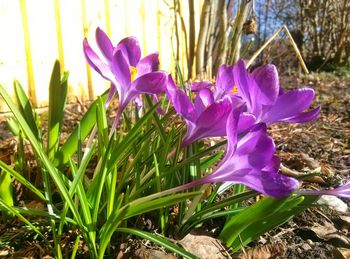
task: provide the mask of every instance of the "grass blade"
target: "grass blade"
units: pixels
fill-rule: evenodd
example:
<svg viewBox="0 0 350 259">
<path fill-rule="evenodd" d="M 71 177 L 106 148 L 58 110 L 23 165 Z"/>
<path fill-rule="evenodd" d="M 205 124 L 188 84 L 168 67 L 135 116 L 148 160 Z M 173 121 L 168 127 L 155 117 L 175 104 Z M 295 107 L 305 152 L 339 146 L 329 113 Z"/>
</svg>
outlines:
<svg viewBox="0 0 350 259">
<path fill-rule="evenodd" d="M 22 184 L 27 188 L 30 190 L 40 198 L 41 200 L 46 201 L 46 199 L 42 192 L 38 189 L 30 182 L 19 173 L 14 170 L 9 166 L 2 161 L 0 159 L 0 168 L 8 173 L 13 176 L 16 180 Z"/>
<path fill-rule="evenodd" d="M 40 139 L 40 135 L 39 130 L 37 126 L 35 118 L 33 113 L 34 111 L 26 94 L 23 88 L 19 82 L 19 81 L 15 80 L 14 83 L 14 87 L 16 98 L 20 112 L 25 119 L 30 128 L 34 135 L 38 140 Z"/>
<path fill-rule="evenodd" d="M 68 203 L 71 210 L 79 225 L 82 227 L 82 221 L 78 211 L 69 195 L 68 191 L 60 174 L 57 170 L 53 165 L 45 153 L 41 145 L 38 141 L 34 134 L 31 130 L 26 121 L 23 117 L 2 85 L 0 85 L 0 93 L 4 100 L 19 123 L 23 130 L 23 131 L 28 138 L 35 152 L 40 160 L 42 164 L 47 170 L 53 180 L 64 200 Z"/>
<path fill-rule="evenodd" d="M 130 228 L 117 228 L 116 231 L 118 232 L 122 232 L 138 236 L 142 238 L 144 238 L 169 250 L 177 254 L 183 258 L 193 259 L 197 257 L 195 256 L 176 245 L 169 241 L 161 237 L 141 230 Z"/>
<path fill-rule="evenodd" d="M 66 164 L 71 156 L 76 153 L 78 145 L 78 127 L 76 127 L 66 141 L 62 146 L 55 156 L 54 165 L 59 166 Z M 90 106 L 88 110 L 80 121 L 81 133 L 81 139 L 84 140 L 92 130 L 96 122 L 96 114 L 97 106 L 99 101 L 95 100 Z M 107 92 L 101 96 L 102 101 L 105 102 L 107 98 Z"/>
<path fill-rule="evenodd" d="M 52 161 L 58 149 L 59 145 L 60 134 L 64 115 L 64 111 L 67 98 L 68 76 L 66 72 L 61 80 L 60 62 L 56 59 L 52 72 L 49 88 L 49 98 L 48 121 L 48 129 L 47 150 L 47 154 Z"/>
</svg>

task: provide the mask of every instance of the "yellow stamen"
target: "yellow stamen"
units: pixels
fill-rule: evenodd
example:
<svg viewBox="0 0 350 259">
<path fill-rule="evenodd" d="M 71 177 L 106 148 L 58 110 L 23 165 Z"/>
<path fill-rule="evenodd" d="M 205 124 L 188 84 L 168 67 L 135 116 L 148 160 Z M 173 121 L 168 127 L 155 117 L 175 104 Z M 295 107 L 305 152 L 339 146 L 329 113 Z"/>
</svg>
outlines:
<svg viewBox="0 0 350 259">
<path fill-rule="evenodd" d="M 233 87 L 231 91 L 231 93 L 238 93 L 239 92 L 236 85 L 234 86 Z"/>
<path fill-rule="evenodd" d="M 130 72 L 131 82 L 135 80 L 137 72 L 137 68 L 136 67 L 130 66 L 129 69 L 130 67 Z"/>
</svg>

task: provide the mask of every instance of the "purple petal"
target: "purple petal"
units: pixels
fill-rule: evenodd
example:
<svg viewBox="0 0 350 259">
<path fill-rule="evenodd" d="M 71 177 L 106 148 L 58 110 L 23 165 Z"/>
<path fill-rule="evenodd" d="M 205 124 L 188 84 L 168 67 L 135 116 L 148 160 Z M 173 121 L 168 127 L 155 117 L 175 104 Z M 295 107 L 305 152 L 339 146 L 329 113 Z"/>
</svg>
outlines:
<svg viewBox="0 0 350 259">
<path fill-rule="evenodd" d="M 332 195 L 345 198 L 350 198 L 350 181 L 349 181 L 343 185 L 336 188 L 332 190 L 324 190 L 320 192 L 323 192 L 325 194 Z"/>
<path fill-rule="evenodd" d="M 135 102 L 136 107 L 138 110 L 142 108 L 143 107 L 143 103 L 142 98 L 140 95 L 136 95 L 134 99 L 134 104 Z"/>
<path fill-rule="evenodd" d="M 332 195 L 345 198 L 350 198 L 350 181 L 349 181 L 343 185 L 338 187 L 334 189 L 328 190 L 299 190 L 295 192 L 302 195 Z"/>
<path fill-rule="evenodd" d="M 226 125 L 227 119 L 232 109 L 232 105 L 229 99 L 225 98 L 209 106 L 199 117 L 196 123 L 198 127 L 207 128 L 211 130 L 217 131 L 224 132 L 224 135 L 226 135 Z M 222 125 L 224 125 L 223 129 Z"/>
<path fill-rule="evenodd" d="M 156 110 L 158 114 L 163 115 L 167 114 L 166 113 L 159 105 Z M 154 103 L 158 103 L 159 101 L 159 99 L 157 95 L 155 93 L 153 96 L 153 101 Z"/>
<path fill-rule="evenodd" d="M 192 82 L 191 85 L 191 91 L 196 92 L 204 88 L 208 88 L 213 85 L 213 83 L 209 81 L 202 81 L 198 82 Z"/>
<path fill-rule="evenodd" d="M 256 118 L 254 115 L 247 113 L 241 113 L 240 116 L 238 124 L 237 131 L 238 133 L 242 133 L 246 132 L 251 129 L 256 122 Z"/>
<path fill-rule="evenodd" d="M 255 134 L 251 134 L 252 139 L 251 137 L 250 141 L 238 146 L 236 153 L 240 155 L 245 154 L 248 164 L 253 167 L 261 169 L 261 168 L 265 167 L 268 163 L 273 157 L 275 151 L 273 139 L 260 131 L 262 133 L 259 135 Z"/>
<path fill-rule="evenodd" d="M 111 61 L 113 56 L 113 46 L 110 40 L 104 31 L 98 27 L 97 26 L 96 33 L 96 41 L 98 46 L 101 51 L 101 52 L 108 61 Z"/>
<path fill-rule="evenodd" d="M 238 148 L 237 152 L 239 152 L 238 156 L 239 155 L 245 155 L 250 153 L 253 152 L 261 137 L 266 136 L 266 125 L 263 123 L 259 123 L 250 131 L 244 136 L 241 138 L 238 144 Z"/>
<path fill-rule="evenodd" d="M 252 75 L 251 73 L 252 81 L 251 79 L 252 87 L 250 96 L 252 97 L 254 103 L 258 102 L 263 105 L 271 105 L 275 103 L 277 99 L 279 92 L 279 82 L 277 70 L 274 65 L 269 64 L 259 67 L 253 71 Z"/>
<path fill-rule="evenodd" d="M 289 194 L 299 186 L 299 182 L 296 179 L 282 175 L 277 172 L 271 171 L 266 171 L 260 172 L 256 171 L 252 171 L 250 175 L 244 178 L 246 183 L 242 183 L 249 187 L 270 197 L 275 198 L 280 198 L 288 196 Z"/>
<path fill-rule="evenodd" d="M 209 106 L 214 102 L 214 97 L 212 91 L 206 88 L 202 88 L 197 94 L 195 100 L 195 109 L 198 116 Z"/>
<path fill-rule="evenodd" d="M 211 105 L 205 110 L 202 113 L 192 127 L 188 127 L 188 130 L 185 136 L 182 146 L 185 146 L 197 140 L 201 139 L 205 137 L 209 137 L 226 136 L 226 125 L 228 117 L 232 109 L 232 105 L 229 99 L 225 98 L 224 100 L 218 102 Z"/>
<path fill-rule="evenodd" d="M 309 122 L 314 120 L 318 117 L 320 113 L 321 107 L 318 107 L 310 111 L 301 113 L 300 114 L 293 117 L 288 118 L 283 120 L 284 122 L 297 123 L 304 123 Z"/>
<path fill-rule="evenodd" d="M 120 50 L 119 50 L 114 53 L 112 61 L 112 70 L 114 75 L 116 79 L 116 87 L 117 87 L 120 100 L 120 102 L 124 102 L 125 93 L 128 91 L 130 84 L 131 80 L 130 69 L 128 64 L 124 56 Z"/>
<path fill-rule="evenodd" d="M 299 115 L 302 112 L 309 107 L 314 97 L 314 90 L 310 88 L 303 88 L 301 89 L 297 89 L 286 93 L 278 97 L 276 102 L 263 116 L 262 121 L 268 124 L 279 121 L 283 121 L 285 119 Z"/>
<path fill-rule="evenodd" d="M 137 65 L 140 60 L 141 54 L 141 50 L 139 44 L 139 43 L 136 38 L 132 37 L 127 37 L 120 41 L 118 45 L 117 46 L 116 50 L 121 50 L 124 55 L 130 66 L 137 67 Z"/>
<path fill-rule="evenodd" d="M 134 91 L 138 93 L 156 94 L 164 92 L 165 90 L 166 85 L 167 81 L 167 75 L 165 72 L 159 71 L 155 71 L 157 72 L 153 72 L 145 74 L 138 78 L 133 81 L 130 88 L 130 91 Z"/>
<path fill-rule="evenodd" d="M 289 194 L 299 186 L 299 182 L 295 179 L 290 177 L 284 176 L 278 173 L 274 175 L 274 172 L 278 172 L 279 170 L 280 165 L 280 161 L 279 157 L 275 156 L 274 156 L 270 163 L 263 168 L 263 172 L 267 172 L 270 177 L 266 177 L 266 179 L 263 179 L 264 192 L 261 192 L 271 197 L 274 197 L 279 198 L 287 196 Z M 270 183 L 267 181 L 271 181 Z"/>
<path fill-rule="evenodd" d="M 237 184 L 243 184 L 250 188 L 254 190 L 270 197 L 277 198 L 281 198 L 287 196 L 294 190 L 298 187 L 299 183 L 296 179 L 279 174 L 277 171 L 263 171 L 248 167 L 235 170 L 233 163 L 233 167 L 229 166 L 221 167 L 213 173 L 202 178 L 202 182 L 208 183 L 211 182 L 229 182 Z M 272 163 L 276 162 L 273 159 L 271 162 Z"/>
<path fill-rule="evenodd" d="M 239 95 L 246 101 L 248 106 L 252 108 L 252 101 L 250 95 L 250 82 L 247 70 L 246 70 L 244 62 L 240 59 L 235 66 L 233 68 L 235 83 L 238 89 L 238 95 Z"/>
<path fill-rule="evenodd" d="M 137 65 L 137 77 L 139 77 L 147 73 L 153 72 L 157 70 L 158 70 L 159 63 L 158 52 L 154 53 L 153 53 L 141 59 Z"/>
<path fill-rule="evenodd" d="M 186 119 L 190 121 L 194 121 L 196 120 L 196 116 L 194 112 L 194 107 L 189 98 L 185 93 L 184 91 L 177 87 L 173 80 L 171 76 L 168 76 L 168 82 L 166 88 L 166 93 L 168 98 L 172 103 L 177 113 Z"/>
<path fill-rule="evenodd" d="M 112 99 L 117 91 L 117 90 L 116 86 L 112 83 L 109 91 L 108 97 L 105 104 L 105 108 L 107 109 Z"/>
<path fill-rule="evenodd" d="M 229 94 L 231 92 L 235 85 L 234 77 L 233 68 L 232 66 L 221 65 L 218 71 L 216 81 L 216 87 L 221 90 L 219 91 L 221 92 Z"/>
<path fill-rule="evenodd" d="M 114 81 L 114 77 L 108 65 L 102 61 L 98 55 L 93 51 L 88 42 L 86 38 L 85 38 L 83 42 L 83 48 L 84 54 L 89 65 L 104 78 L 109 81 L 113 82 Z"/>
<path fill-rule="evenodd" d="M 237 108 L 233 109 L 228 117 L 226 127 L 227 141 L 227 145 L 225 157 L 223 158 L 222 163 L 228 159 L 230 159 L 233 155 L 236 149 L 238 137 L 238 127 L 241 113 L 241 109 L 240 108 Z"/>
</svg>

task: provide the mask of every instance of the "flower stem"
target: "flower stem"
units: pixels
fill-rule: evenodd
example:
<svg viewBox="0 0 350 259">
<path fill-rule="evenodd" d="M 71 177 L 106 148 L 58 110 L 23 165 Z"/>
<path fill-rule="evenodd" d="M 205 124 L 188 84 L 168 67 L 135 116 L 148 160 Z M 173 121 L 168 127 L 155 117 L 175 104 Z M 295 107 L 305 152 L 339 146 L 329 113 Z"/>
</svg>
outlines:
<svg viewBox="0 0 350 259">
<path fill-rule="evenodd" d="M 205 184 L 208 183 L 202 180 L 205 178 L 203 178 L 185 184 L 157 193 L 152 194 L 145 197 L 140 198 L 131 202 L 130 205 L 131 207 L 131 203 L 133 206 L 141 204 L 151 200 L 175 193 L 188 189 L 192 188 L 199 185 Z"/>
<path fill-rule="evenodd" d="M 119 123 L 123 108 L 122 110 L 122 107 L 119 106 L 117 112 L 116 116 L 114 121 L 110 132 L 109 138 L 110 140 Z"/>
</svg>

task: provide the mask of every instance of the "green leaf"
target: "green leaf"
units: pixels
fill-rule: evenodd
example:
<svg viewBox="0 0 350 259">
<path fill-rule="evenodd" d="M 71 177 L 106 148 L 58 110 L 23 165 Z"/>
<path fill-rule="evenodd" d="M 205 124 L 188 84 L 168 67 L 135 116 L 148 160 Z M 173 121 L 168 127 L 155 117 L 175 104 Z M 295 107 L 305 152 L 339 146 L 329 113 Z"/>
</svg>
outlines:
<svg viewBox="0 0 350 259">
<path fill-rule="evenodd" d="M 224 151 L 219 151 L 219 152 L 202 160 L 200 163 L 200 168 L 201 172 L 205 171 L 206 170 L 216 163 L 222 156 L 224 153 Z"/>
<path fill-rule="evenodd" d="M 268 231 L 277 227 L 283 224 L 288 221 L 295 216 L 301 213 L 305 209 L 310 207 L 317 198 L 313 197 L 295 196 L 297 197 L 292 197 L 275 213 L 269 216 L 259 220 L 249 225 L 245 230 L 240 233 L 240 238 L 233 241 L 232 247 L 233 251 L 238 251 L 242 245 L 245 245 L 251 242 Z"/>
<path fill-rule="evenodd" d="M 103 101 L 102 100 L 100 96 L 98 99 L 98 103 L 96 113 L 97 131 L 98 135 L 99 153 L 99 157 L 103 157 L 105 149 L 108 144 L 108 139 L 109 141 L 108 134 L 108 126 L 106 112 Z"/>
<path fill-rule="evenodd" d="M 55 156 L 54 165 L 59 166 L 66 164 L 71 156 L 76 153 L 78 145 L 78 127 L 76 127 L 66 141 L 62 146 Z M 88 135 L 91 131 L 95 125 L 96 121 L 96 114 L 97 106 L 99 101 L 95 100 L 90 106 L 88 110 L 84 115 L 80 122 L 81 132 L 81 139 L 84 140 Z M 106 101 L 108 92 L 105 92 L 101 97 L 102 101 L 104 102 Z"/>
<path fill-rule="evenodd" d="M 20 127 L 18 123 L 15 119 L 11 117 L 7 120 L 7 124 L 9 128 L 13 135 L 18 136 L 20 131 Z"/>
<path fill-rule="evenodd" d="M 9 166 L 0 160 L 0 168 L 11 175 L 19 182 L 24 186 L 30 190 L 40 198 L 41 200 L 46 201 L 45 197 L 40 190 L 35 187 L 31 182 L 26 179 L 19 173 L 14 170 Z"/>
<path fill-rule="evenodd" d="M 13 189 L 11 181 L 11 175 L 9 174 L 5 171 L 4 171 L 0 173 L 0 199 L 9 206 L 13 206 L 14 204 L 12 190 L 13 192 Z"/>
<path fill-rule="evenodd" d="M 225 225 L 223 229 L 220 234 L 220 236 L 228 246 L 232 246 L 233 243 L 238 237 L 248 226 L 265 218 L 277 212 L 281 207 L 285 205 L 289 198 L 275 199 L 265 197 L 265 198 L 245 209 L 245 210 L 231 218 Z"/>
<path fill-rule="evenodd" d="M 159 198 L 152 200 L 147 200 L 147 196 L 139 199 L 135 200 L 128 205 L 128 209 L 125 215 L 125 218 L 129 218 L 138 215 L 157 209 L 166 207 L 192 198 L 196 196 L 197 195 L 201 194 L 201 192 L 189 192 L 187 193 L 181 193 Z M 160 194 L 162 193 L 158 193 L 156 194 Z"/>
<path fill-rule="evenodd" d="M 18 138 L 17 151 L 15 154 L 14 158 L 15 170 L 20 172 L 24 172 L 27 168 L 27 164 L 25 152 L 24 143 L 24 135 L 22 131 L 19 131 Z"/>
<path fill-rule="evenodd" d="M 77 225 L 76 221 L 68 217 L 66 217 L 63 219 L 60 218 L 60 216 L 54 213 L 50 213 L 45 209 L 33 209 L 25 207 L 18 207 L 14 206 L 12 208 L 22 215 L 27 215 L 32 217 L 36 216 L 43 217 L 56 220 L 62 220 L 66 223 L 72 224 L 73 225 Z"/>
<path fill-rule="evenodd" d="M 116 231 L 119 232 L 129 233 L 130 234 L 135 235 L 148 240 L 165 248 L 177 254 L 183 258 L 186 258 L 193 259 L 197 257 L 195 256 L 176 245 L 169 241 L 161 237 L 141 230 L 130 228 L 117 228 Z"/>
<path fill-rule="evenodd" d="M 109 218 L 102 227 L 100 233 L 101 246 L 99 255 L 101 259 L 103 255 L 109 243 L 110 239 L 115 231 L 122 221 L 126 219 L 134 216 L 141 215 L 147 212 L 172 205 L 194 197 L 200 193 L 198 192 L 191 192 L 187 193 L 174 194 L 169 196 L 161 197 L 163 193 L 158 193 L 141 198 L 128 203 L 118 210 L 113 211 Z M 163 194 L 168 194 L 168 192 L 164 191 Z"/>
<path fill-rule="evenodd" d="M 14 89 L 19 110 L 22 115 L 27 123 L 32 132 L 38 141 L 39 139 L 40 141 L 40 136 L 39 132 L 40 132 L 37 126 L 36 121 L 34 115 L 35 111 L 33 109 L 27 96 L 20 83 L 16 80 L 14 82 Z"/>
<path fill-rule="evenodd" d="M 153 116 L 155 124 L 162 142 L 165 143 L 166 136 L 165 131 L 160 121 L 159 117 L 157 113 L 153 113 Z M 151 107 L 153 103 L 150 97 L 151 96 L 145 95 L 146 99 L 149 106 Z"/>
<path fill-rule="evenodd" d="M 109 163 L 114 164 L 121 154 L 125 154 L 128 149 L 132 148 L 132 144 L 136 141 L 139 136 L 140 130 L 143 125 L 149 120 L 155 111 L 158 105 L 156 104 L 140 119 L 128 133 L 126 137 L 114 148 L 111 153 L 111 157 Z"/>
<path fill-rule="evenodd" d="M 188 231 L 190 225 L 191 226 L 192 226 L 194 222 L 201 222 L 205 220 L 211 216 L 212 215 L 218 213 L 217 211 L 221 210 L 227 207 L 230 207 L 232 204 L 246 200 L 247 200 L 257 195 L 256 192 L 252 191 L 247 191 L 247 192 L 236 194 L 230 197 L 216 203 L 207 205 L 206 206 L 201 208 L 201 210 L 197 212 L 190 217 L 189 216 L 188 220 L 181 225 L 179 231 L 180 233 L 184 233 Z"/>
<path fill-rule="evenodd" d="M 78 224 L 82 227 L 82 221 L 78 211 L 69 194 L 62 177 L 60 172 L 55 168 L 47 156 L 42 147 L 41 143 L 39 143 L 37 139 L 20 112 L 2 85 L 0 85 L 0 93 L 4 99 L 4 100 L 19 123 L 22 128 L 24 133 L 28 138 L 38 158 L 42 164 L 47 170 L 58 189 L 64 200 L 68 203 L 71 210 Z"/>
<path fill-rule="evenodd" d="M 47 153 L 50 159 L 53 159 L 58 149 L 59 145 L 60 136 L 64 114 L 67 96 L 68 79 L 68 75 L 66 72 L 61 80 L 61 74 L 59 61 L 56 59 L 52 72 L 49 88 L 49 98 L 48 121 L 48 128 L 47 149 Z"/>
<path fill-rule="evenodd" d="M 221 217 L 223 217 L 235 215 L 244 210 L 244 208 L 236 208 L 238 209 L 233 209 L 225 211 L 214 212 L 213 214 L 207 216 L 192 220 L 191 222 L 187 221 L 184 225 L 182 225 L 178 232 L 178 238 L 183 237 L 187 234 L 193 229 L 194 229 L 200 224 L 206 221 L 214 219 Z"/>
<path fill-rule="evenodd" d="M 43 234 L 39 231 L 37 227 L 36 227 L 29 221 L 24 217 L 15 209 L 11 206 L 10 206 L 4 202 L 4 201 L 0 199 L 0 209 L 4 211 L 5 211 L 10 214 L 13 214 L 19 218 L 19 220 L 20 220 L 26 224 L 35 232 L 50 246 L 49 242 L 47 240 Z"/>
</svg>

